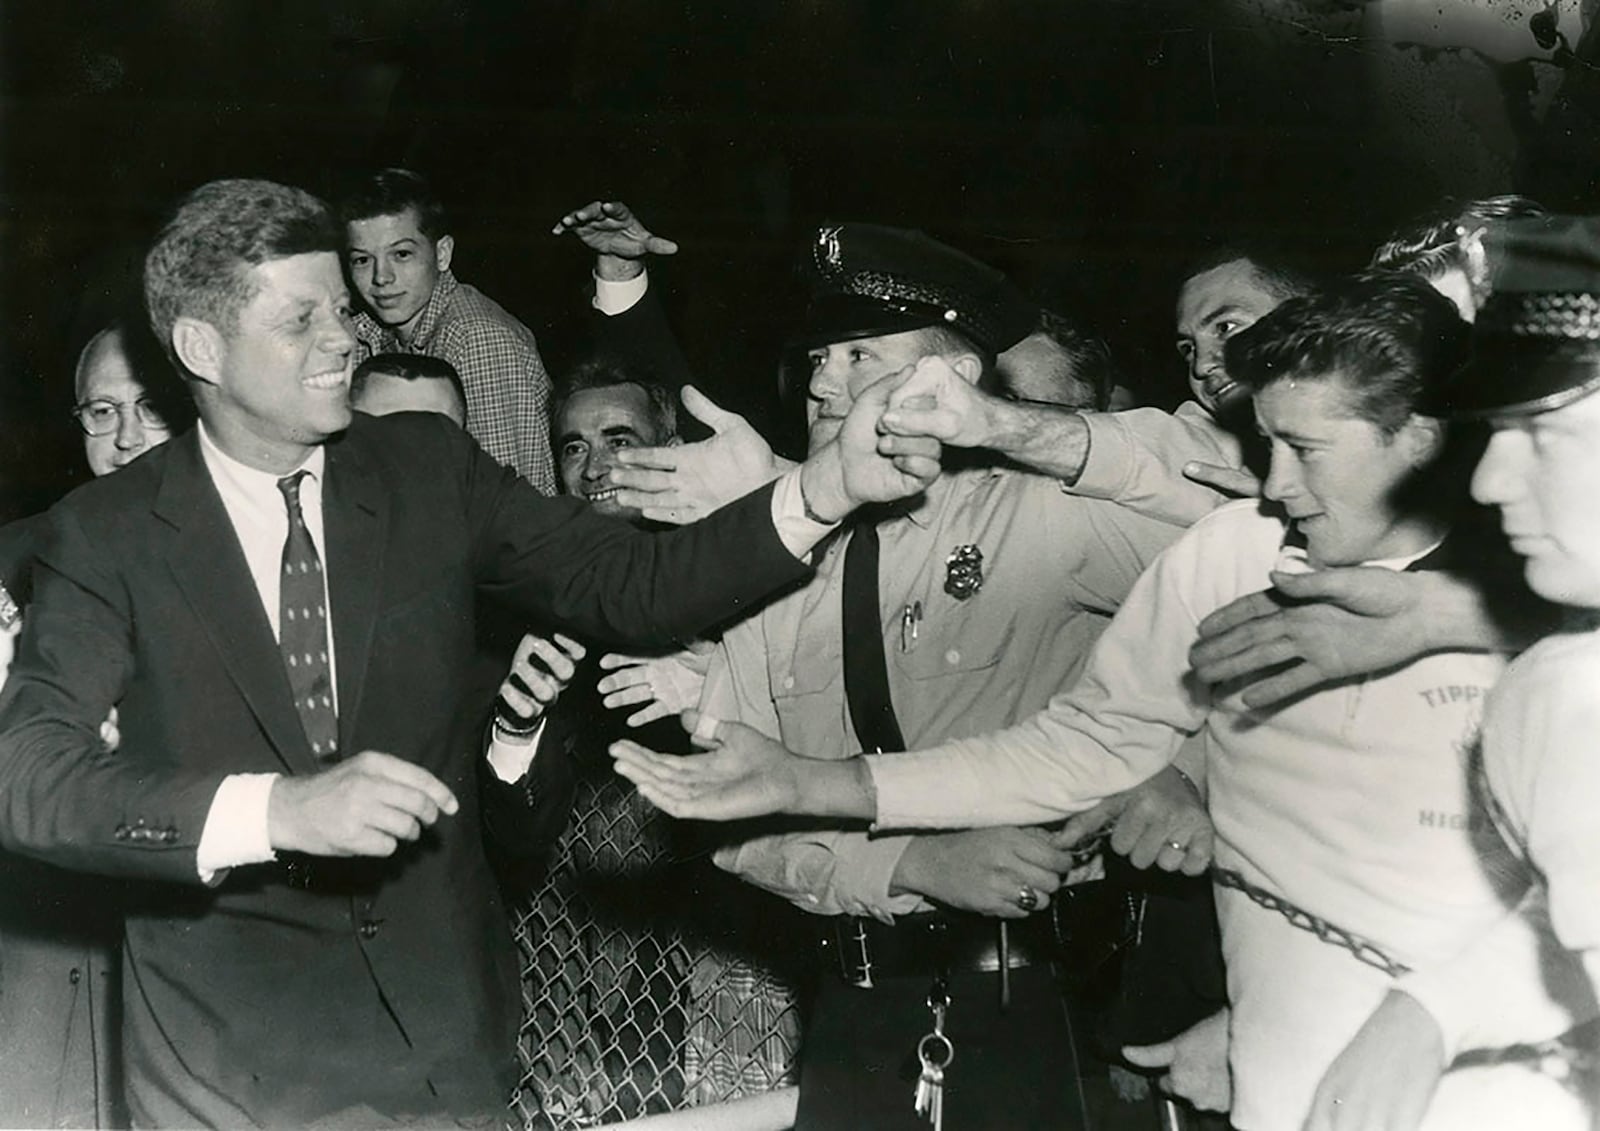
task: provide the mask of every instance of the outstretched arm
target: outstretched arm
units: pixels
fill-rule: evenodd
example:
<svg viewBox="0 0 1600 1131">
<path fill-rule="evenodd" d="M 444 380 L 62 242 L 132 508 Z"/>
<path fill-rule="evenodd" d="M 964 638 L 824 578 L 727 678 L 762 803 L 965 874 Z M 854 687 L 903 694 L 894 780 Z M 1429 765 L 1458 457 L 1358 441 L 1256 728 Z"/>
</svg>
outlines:
<svg viewBox="0 0 1600 1131">
<path fill-rule="evenodd" d="M 683 723 L 706 754 L 674 756 L 654 752 L 631 740 L 619 740 L 609 748 L 619 773 L 633 781 L 648 801 L 674 816 L 704 820 L 727 821 L 778 813 L 871 819 L 876 810 L 870 775 L 862 758 L 839 761 L 803 758 L 742 723 L 716 720 L 693 709 L 682 714 Z"/>
<path fill-rule="evenodd" d="M 1328 682 L 1376 672 L 1441 649 L 1515 651 L 1528 643 L 1528 628 L 1511 627 L 1491 613 L 1478 586 L 1440 570 L 1403 572 L 1373 567 L 1349 567 L 1300 575 L 1272 574 L 1273 588 L 1243 597 L 1205 617 L 1190 657 L 1198 678 L 1213 684 L 1241 681 L 1250 685 L 1244 693 L 1245 704 L 1256 708 L 1280 702 Z"/>
</svg>

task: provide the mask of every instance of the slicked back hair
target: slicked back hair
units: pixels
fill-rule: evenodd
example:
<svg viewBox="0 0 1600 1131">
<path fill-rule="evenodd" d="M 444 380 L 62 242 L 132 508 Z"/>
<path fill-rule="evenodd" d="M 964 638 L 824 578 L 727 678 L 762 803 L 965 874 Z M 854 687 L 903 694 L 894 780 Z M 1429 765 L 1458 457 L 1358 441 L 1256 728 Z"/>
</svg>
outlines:
<svg viewBox="0 0 1600 1131">
<path fill-rule="evenodd" d="M 571 369 L 554 389 L 550 407 L 551 430 L 559 428 L 559 421 L 567 403 L 578 392 L 630 384 L 638 387 L 646 394 L 653 423 L 658 431 L 657 444 L 678 436 L 677 397 L 675 391 L 658 380 L 652 371 L 606 356 L 584 360 Z"/>
<path fill-rule="evenodd" d="M 1075 377 L 1091 387 L 1093 395 L 1093 409 L 1103 411 L 1108 407 L 1113 392 L 1121 377 L 1108 344 L 1075 321 L 1052 310 L 1041 308 L 1035 332 L 1044 334 L 1060 348 L 1069 360 Z"/>
<path fill-rule="evenodd" d="M 1227 373 L 1257 392 L 1278 381 L 1288 379 L 1337 379 L 1346 391 L 1355 413 L 1389 435 L 1397 433 L 1428 394 L 1449 378 L 1465 359 L 1468 330 L 1453 304 L 1416 275 L 1385 271 L 1368 271 L 1327 284 L 1312 295 L 1291 298 L 1225 343 Z"/>
<path fill-rule="evenodd" d="M 268 261 L 315 252 L 339 253 L 343 244 L 342 234 L 325 203 L 304 190 L 263 180 L 232 179 L 207 182 L 183 198 L 145 256 L 143 287 L 152 330 L 174 364 L 180 365 L 172 345 L 172 329 L 179 317 L 197 317 L 228 335 L 236 329 L 239 312 L 255 296 L 248 269 Z"/>
<path fill-rule="evenodd" d="M 1418 217 L 1395 231 L 1375 252 L 1370 263 L 1371 268 L 1411 272 L 1428 279 L 1437 279 L 1453 269 L 1467 270 L 1459 240 L 1463 232 L 1497 221 L 1538 217 L 1548 214 L 1542 205 L 1524 196 L 1509 194 L 1464 202 L 1451 201 Z"/>
<path fill-rule="evenodd" d="M 398 215 L 411 208 L 416 211 L 419 231 L 430 240 L 437 240 L 449 233 L 448 221 L 443 202 L 425 177 L 413 171 L 396 167 L 379 170 L 357 181 L 340 197 L 337 209 L 342 224 L 381 216 Z"/>
</svg>

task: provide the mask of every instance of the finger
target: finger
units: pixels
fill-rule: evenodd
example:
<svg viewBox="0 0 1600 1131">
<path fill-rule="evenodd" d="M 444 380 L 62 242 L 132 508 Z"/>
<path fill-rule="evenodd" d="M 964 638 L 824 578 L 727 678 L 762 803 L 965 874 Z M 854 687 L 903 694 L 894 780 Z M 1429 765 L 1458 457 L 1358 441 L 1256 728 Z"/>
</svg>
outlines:
<svg viewBox="0 0 1600 1131">
<path fill-rule="evenodd" d="M 552 633 L 552 640 L 574 662 L 583 660 L 587 653 L 586 647 L 579 642 L 561 633 Z"/>
<path fill-rule="evenodd" d="M 386 753 L 375 751 L 365 751 L 358 755 L 360 770 L 424 792 L 446 815 L 458 812 L 459 804 L 454 794 L 445 783 L 423 767 Z"/>
<path fill-rule="evenodd" d="M 647 684 L 626 687 L 603 696 L 602 703 L 607 709 L 614 709 L 644 703 L 652 703 L 657 700 L 653 689 Z"/>
<path fill-rule="evenodd" d="M 1172 1064 L 1176 1055 L 1175 1043 L 1170 1041 L 1146 1046 L 1124 1046 L 1121 1050 L 1122 1056 L 1136 1066 L 1147 1068 L 1165 1068 Z"/>
<path fill-rule="evenodd" d="M 611 671 L 615 669 L 640 665 L 646 662 L 645 657 L 614 653 L 605 653 L 599 658 L 598 663 L 603 670 Z"/>
<path fill-rule="evenodd" d="M 660 719 L 672 716 L 673 712 L 666 706 L 656 701 L 652 701 L 648 706 L 626 718 L 626 724 L 630 727 L 639 727 Z"/>
<path fill-rule="evenodd" d="M 617 499 L 622 506 L 637 508 L 645 520 L 669 525 L 686 525 L 704 516 L 700 510 L 677 506 L 668 506 L 629 501 L 630 497 L 628 492 L 618 492 Z"/>
<path fill-rule="evenodd" d="M 1240 620 L 1224 630 L 1199 637 L 1190 650 L 1191 661 L 1201 663 L 1219 663 L 1283 637 L 1285 610 L 1273 603 L 1268 610 L 1248 620 Z"/>
<path fill-rule="evenodd" d="M 1138 836 L 1127 855 L 1129 862 L 1138 869 L 1146 869 L 1152 866 L 1166 846 L 1166 840 L 1162 830 L 1158 825 L 1146 823 L 1140 830 Z"/>
<path fill-rule="evenodd" d="M 1299 664 L 1256 683 L 1242 693 L 1242 702 L 1251 709 L 1270 707 L 1303 694 L 1321 684 L 1323 680 L 1314 668 L 1305 664 Z"/>
<path fill-rule="evenodd" d="M 1275 571 L 1270 575 L 1274 588 L 1284 596 L 1299 602 L 1308 601 L 1327 601 L 1337 604 L 1358 594 L 1367 567 L 1323 570 L 1302 574 L 1294 574 Z"/>
<path fill-rule="evenodd" d="M 896 469 L 906 476 L 917 481 L 930 482 L 938 477 L 941 467 L 940 461 L 918 457 L 896 456 L 892 462 Z"/>
<path fill-rule="evenodd" d="M 393 782 L 377 782 L 370 791 L 363 811 L 365 820 L 372 826 L 403 839 L 415 839 L 422 827 L 431 826 L 440 818 L 440 808 L 425 792 Z M 408 834 L 404 831 L 412 821 L 418 827 Z"/>
<path fill-rule="evenodd" d="M 603 677 L 596 683 L 596 689 L 604 695 L 639 687 L 648 688 L 650 682 L 648 669 L 641 665 L 622 668 Z"/>
<path fill-rule="evenodd" d="M 575 666 L 571 658 L 561 649 L 544 637 L 535 638 L 533 649 L 538 658 L 542 661 L 549 676 L 552 676 L 563 685 L 573 677 Z"/>
<path fill-rule="evenodd" d="M 1069 818 L 1055 837 L 1056 843 L 1063 847 L 1076 845 L 1086 838 L 1099 832 L 1120 811 L 1119 807 L 1110 802 L 1104 802 L 1092 808 L 1076 814 Z"/>
<path fill-rule="evenodd" d="M 1071 869 L 1074 862 L 1072 854 L 1066 847 L 1057 845 L 1050 835 L 1037 830 L 1020 830 L 1038 834 L 1017 839 L 1013 846 L 1018 862 L 1034 868 L 1049 877 L 1052 891 L 1059 887 L 1059 877 Z"/>
<path fill-rule="evenodd" d="M 679 250 L 679 246 L 675 241 L 651 235 L 645 242 L 645 249 L 650 254 L 660 256 L 667 256 L 675 254 Z"/>
<path fill-rule="evenodd" d="M 1222 683 L 1301 660 L 1300 650 L 1292 639 L 1282 636 L 1259 643 L 1246 650 L 1242 650 L 1224 659 L 1191 661 L 1196 675 L 1206 682 Z"/>
<path fill-rule="evenodd" d="M 1259 480 L 1252 472 L 1224 465 L 1191 460 L 1183 466 L 1182 473 L 1192 481 L 1215 488 L 1223 493 L 1238 497 L 1253 497 L 1259 494 L 1261 485 Z"/>
<path fill-rule="evenodd" d="M 508 679 L 502 683 L 499 693 L 500 698 L 512 712 L 524 721 L 529 721 L 540 712 L 539 704 L 535 699 Z"/>
<path fill-rule="evenodd" d="M 402 809 L 382 805 L 367 815 L 366 825 L 368 829 L 382 833 L 396 841 L 414 841 L 420 838 L 424 826 L 418 818 Z"/>
<path fill-rule="evenodd" d="M 1180 869 L 1186 876 L 1200 876 L 1210 867 L 1213 856 L 1213 838 L 1209 832 L 1197 835 L 1188 845 Z"/>
<path fill-rule="evenodd" d="M 889 433 L 905 436 L 930 436 L 947 442 L 959 434 L 960 427 L 959 417 L 953 411 L 938 408 L 921 410 L 908 408 L 890 410 L 884 413 L 880 423 Z"/>
<path fill-rule="evenodd" d="M 1182 870 L 1188 859 L 1188 849 L 1186 845 L 1179 848 L 1172 847 L 1174 842 L 1169 841 L 1162 845 L 1155 858 L 1155 864 L 1161 870 L 1167 872 L 1177 872 Z"/>
<path fill-rule="evenodd" d="M 723 738 L 723 725 L 721 721 L 709 714 L 690 707 L 681 713 L 680 720 L 694 742 L 702 748 L 709 749 L 719 744 Z"/>
<path fill-rule="evenodd" d="M 686 383 L 680 393 L 680 398 L 685 408 L 696 419 L 710 427 L 715 432 L 721 432 L 734 423 L 743 422 L 743 418 L 737 414 L 723 409 L 694 385 Z"/>
<path fill-rule="evenodd" d="M 1198 627 L 1199 636 L 1204 639 L 1219 635 L 1243 623 L 1271 615 L 1283 607 L 1281 601 L 1274 598 L 1272 590 L 1263 590 L 1234 600 L 1203 618 Z"/>
<path fill-rule="evenodd" d="M 669 447 L 652 448 L 624 448 L 615 453 L 616 462 L 608 473 L 608 484 L 640 491 L 659 492 L 675 488 L 675 480 L 668 474 L 678 471 L 677 448 Z"/>
</svg>

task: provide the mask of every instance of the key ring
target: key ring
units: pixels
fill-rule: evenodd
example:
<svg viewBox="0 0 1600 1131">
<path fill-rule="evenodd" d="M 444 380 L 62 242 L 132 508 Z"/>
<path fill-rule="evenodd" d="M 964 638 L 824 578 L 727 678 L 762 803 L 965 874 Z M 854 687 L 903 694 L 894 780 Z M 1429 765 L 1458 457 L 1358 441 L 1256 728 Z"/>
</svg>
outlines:
<svg viewBox="0 0 1600 1131">
<path fill-rule="evenodd" d="M 942 1033 L 934 1032 L 923 1036 L 917 1045 L 917 1054 L 923 1068 L 941 1071 L 953 1062 L 954 1052 L 952 1043 Z M 938 1052 L 937 1058 L 932 1054 Z"/>
</svg>

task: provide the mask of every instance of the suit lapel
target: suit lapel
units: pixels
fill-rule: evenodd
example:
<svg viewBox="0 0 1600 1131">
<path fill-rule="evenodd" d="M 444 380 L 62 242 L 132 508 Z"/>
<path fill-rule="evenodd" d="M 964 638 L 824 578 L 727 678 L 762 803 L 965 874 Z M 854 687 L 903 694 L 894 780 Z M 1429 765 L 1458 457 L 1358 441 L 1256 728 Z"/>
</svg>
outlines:
<svg viewBox="0 0 1600 1131">
<path fill-rule="evenodd" d="M 388 496 L 381 479 L 348 435 L 327 444 L 327 465 L 323 504 L 330 605 L 337 662 L 340 749 L 347 756 L 355 754 L 354 731 L 363 694 L 380 596 L 389 518 Z"/>
<path fill-rule="evenodd" d="M 210 639 L 223 664 L 283 762 L 292 772 L 311 773 L 319 768 L 309 748 L 293 700 L 280 653 L 237 536 L 201 458 L 197 427 L 170 442 L 171 453 L 154 510 L 157 516 L 174 527 L 178 533 L 168 560 L 177 582 Z"/>
</svg>

